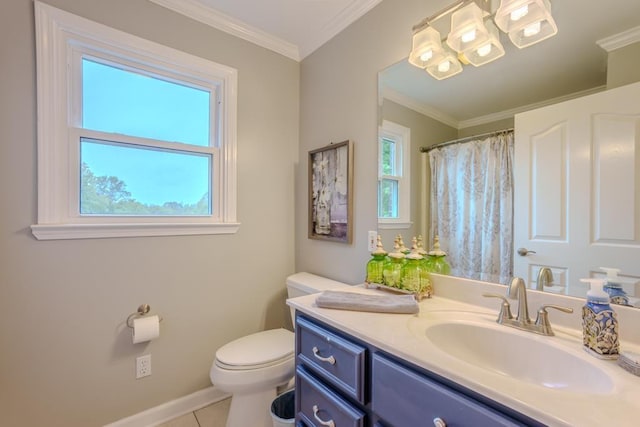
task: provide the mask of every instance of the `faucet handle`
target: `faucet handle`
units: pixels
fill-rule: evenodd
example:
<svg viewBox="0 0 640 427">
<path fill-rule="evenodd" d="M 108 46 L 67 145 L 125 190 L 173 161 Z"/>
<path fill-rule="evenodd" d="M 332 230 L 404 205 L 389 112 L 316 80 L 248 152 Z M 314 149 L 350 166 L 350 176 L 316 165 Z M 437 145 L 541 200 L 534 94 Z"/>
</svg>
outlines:
<svg viewBox="0 0 640 427">
<path fill-rule="evenodd" d="M 539 328 L 541 333 L 545 335 L 553 336 L 554 334 L 549 321 L 547 309 L 552 308 L 561 311 L 565 313 L 573 313 L 573 309 L 567 307 L 550 304 L 542 305 L 538 311 L 536 320 L 535 325 Z"/>
<path fill-rule="evenodd" d="M 513 319 L 513 316 L 510 310 L 510 304 L 508 300 L 503 296 L 498 294 L 490 293 L 482 293 L 482 297 L 497 298 L 502 300 L 501 309 L 498 316 L 497 323 L 502 324 L 505 319 Z"/>
</svg>

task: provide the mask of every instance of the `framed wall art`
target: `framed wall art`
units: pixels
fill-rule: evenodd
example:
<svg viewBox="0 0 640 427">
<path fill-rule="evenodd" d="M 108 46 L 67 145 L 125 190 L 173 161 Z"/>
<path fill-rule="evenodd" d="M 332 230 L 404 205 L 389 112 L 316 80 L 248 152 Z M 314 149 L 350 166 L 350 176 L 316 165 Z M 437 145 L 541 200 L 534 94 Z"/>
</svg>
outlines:
<svg viewBox="0 0 640 427">
<path fill-rule="evenodd" d="M 338 143 L 332 143 L 325 147 L 310 151 L 308 163 L 309 183 L 309 204 L 308 237 L 312 239 L 319 239 L 351 244 L 352 238 L 353 196 L 352 192 L 353 170 L 353 142 L 348 140 Z"/>
</svg>

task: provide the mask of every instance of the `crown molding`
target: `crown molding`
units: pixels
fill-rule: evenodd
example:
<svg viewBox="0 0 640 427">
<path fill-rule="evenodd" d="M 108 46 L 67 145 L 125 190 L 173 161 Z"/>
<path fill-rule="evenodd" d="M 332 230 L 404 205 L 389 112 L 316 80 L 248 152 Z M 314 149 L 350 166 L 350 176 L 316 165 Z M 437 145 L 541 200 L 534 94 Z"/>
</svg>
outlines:
<svg viewBox="0 0 640 427">
<path fill-rule="evenodd" d="M 460 121 L 458 129 L 462 129 L 485 124 L 504 119 L 511 118 L 517 114 L 550 105 L 589 95 L 606 90 L 606 86 L 599 86 L 589 89 L 534 103 L 499 112 L 477 117 L 469 120 Z"/>
<path fill-rule="evenodd" d="M 562 96 L 490 114 L 477 117 L 472 119 L 460 121 L 432 107 L 415 100 L 394 90 L 387 88 L 380 89 L 379 102 L 381 106 L 384 99 L 394 102 L 419 113 L 432 118 L 459 130 L 494 122 L 500 120 L 511 118 L 517 114 L 546 106 L 597 93 L 606 90 L 606 86 L 598 86 L 596 87 Z"/>
<path fill-rule="evenodd" d="M 394 102 L 419 113 L 432 118 L 457 129 L 459 129 L 459 121 L 453 117 L 446 114 L 437 109 L 422 103 L 416 100 L 389 88 L 383 88 L 379 91 L 381 92 L 380 102 L 384 99 Z"/>
<path fill-rule="evenodd" d="M 640 41 L 640 25 L 622 32 L 596 41 L 596 44 L 605 50 L 605 51 L 610 52 L 615 50 Z"/>
<path fill-rule="evenodd" d="M 348 6 L 344 9 L 320 30 L 318 34 L 309 41 L 301 44 L 300 51 L 301 58 L 303 59 L 335 36 L 357 20 L 383 0 L 352 0 Z"/>
<path fill-rule="evenodd" d="M 148 0 L 161 6 L 222 31 L 260 46 L 299 62 L 301 60 L 299 50 L 297 46 L 257 28 L 251 26 L 237 19 L 206 6 L 195 0 Z"/>
</svg>

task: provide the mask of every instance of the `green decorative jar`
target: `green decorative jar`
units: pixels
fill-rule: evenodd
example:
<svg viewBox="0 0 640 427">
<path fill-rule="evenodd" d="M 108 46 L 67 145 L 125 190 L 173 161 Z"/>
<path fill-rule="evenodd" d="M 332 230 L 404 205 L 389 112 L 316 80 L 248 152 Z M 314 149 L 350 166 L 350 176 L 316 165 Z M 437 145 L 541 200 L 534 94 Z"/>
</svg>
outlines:
<svg viewBox="0 0 640 427">
<path fill-rule="evenodd" d="M 401 289 L 414 293 L 420 298 L 429 297 L 433 294 L 433 289 L 427 269 L 425 268 L 423 256 L 418 252 L 415 244 L 410 254 L 406 258 L 406 262 L 402 268 L 401 277 Z"/>
<path fill-rule="evenodd" d="M 397 241 L 399 247 L 397 251 L 401 253 L 406 256 L 410 253 L 411 250 L 405 246 L 402 235 L 398 234 L 396 237 L 396 243 Z"/>
<path fill-rule="evenodd" d="M 451 271 L 451 268 L 446 259 L 446 253 L 441 249 L 439 240 L 439 236 L 435 235 L 433 249 L 429 253 L 429 258 L 427 264 L 428 271 L 434 273 L 446 275 L 450 275 Z"/>
<path fill-rule="evenodd" d="M 375 251 L 371 253 L 372 257 L 367 263 L 366 272 L 366 283 L 383 284 L 384 282 L 383 270 L 385 265 L 388 261 L 387 253 L 382 246 L 381 238 L 378 234 L 377 239 L 377 247 Z"/>
<path fill-rule="evenodd" d="M 394 247 L 394 251 L 388 254 L 389 261 L 385 264 L 383 270 L 383 277 L 384 281 L 383 284 L 390 287 L 399 288 L 401 287 L 401 278 L 402 268 L 405 262 L 405 255 L 398 251 L 399 247 L 397 243 Z"/>
<path fill-rule="evenodd" d="M 429 271 L 434 273 L 446 275 L 450 275 L 451 271 L 450 266 L 446 260 L 446 256 L 442 255 L 443 256 L 436 256 L 430 255 L 429 267 Z"/>
<path fill-rule="evenodd" d="M 430 262 L 430 258 L 427 251 L 424 248 L 423 243 L 423 239 L 421 235 L 420 234 L 417 238 L 417 252 L 423 257 L 422 264 L 427 271 L 431 271 L 429 266 Z"/>
</svg>

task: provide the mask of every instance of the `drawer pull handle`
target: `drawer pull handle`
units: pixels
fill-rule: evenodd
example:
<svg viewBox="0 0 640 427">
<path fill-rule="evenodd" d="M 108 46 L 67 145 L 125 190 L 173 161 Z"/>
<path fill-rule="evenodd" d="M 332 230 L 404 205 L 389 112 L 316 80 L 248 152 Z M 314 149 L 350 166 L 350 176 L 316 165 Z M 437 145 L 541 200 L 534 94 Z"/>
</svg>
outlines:
<svg viewBox="0 0 640 427">
<path fill-rule="evenodd" d="M 446 423 L 441 418 L 437 417 L 433 419 L 434 427 L 446 427 Z"/>
<path fill-rule="evenodd" d="M 318 415 L 319 409 L 317 405 L 313 405 L 313 413 L 314 417 L 321 425 L 331 427 L 335 427 L 335 424 L 333 420 L 325 421 L 321 419 Z"/>
<path fill-rule="evenodd" d="M 323 357 L 319 355 L 319 350 L 315 345 L 312 349 L 314 355 L 317 359 L 321 361 L 331 363 L 329 364 L 334 365 L 336 362 L 335 356 Z"/>
</svg>

